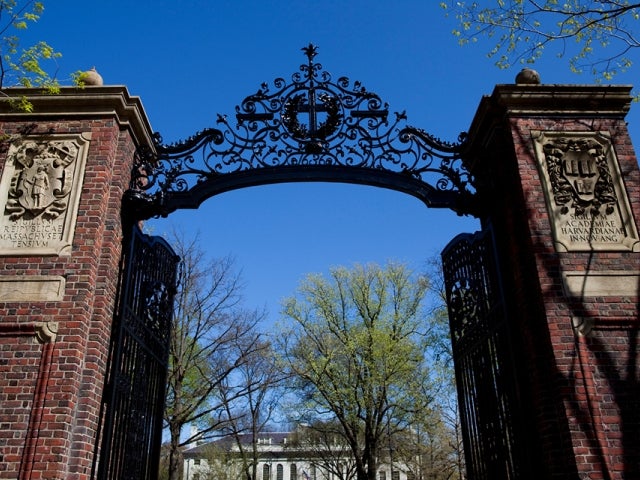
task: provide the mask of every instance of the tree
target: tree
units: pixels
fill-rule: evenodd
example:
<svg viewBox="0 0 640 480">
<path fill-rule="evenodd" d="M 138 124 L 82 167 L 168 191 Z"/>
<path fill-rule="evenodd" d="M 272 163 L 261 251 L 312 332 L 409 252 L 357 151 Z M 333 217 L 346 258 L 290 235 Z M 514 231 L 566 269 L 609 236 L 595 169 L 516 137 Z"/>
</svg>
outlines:
<svg viewBox="0 0 640 480">
<path fill-rule="evenodd" d="M 339 480 L 355 480 L 357 475 L 355 463 L 349 445 L 345 442 L 340 423 L 334 419 L 325 421 L 318 420 L 310 424 L 301 425 L 297 427 L 290 446 L 297 449 L 302 449 L 309 454 L 308 463 L 318 471 L 326 472 L 330 478 L 335 478 Z"/>
<path fill-rule="evenodd" d="M 284 313 L 294 324 L 283 333 L 281 349 L 283 365 L 296 381 L 300 397 L 299 409 L 301 420 L 335 420 L 340 426 L 339 432 L 353 455 L 358 480 L 375 480 L 384 437 L 408 430 L 414 416 L 430 407 L 434 390 L 425 354 L 434 340 L 423 314 L 424 299 L 429 283 L 424 277 L 418 278 L 404 266 L 390 263 L 383 268 L 376 265 L 356 265 L 353 269 L 333 268 L 329 280 L 320 275 L 309 275 L 302 283 L 295 296 L 285 300 Z"/>
<path fill-rule="evenodd" d="M 27 48 L 22 48 L 20 44 L 20 34 L 39 19 L 44 11 L 44 6 L 42 2 L 31 0 L 24 1 L 10 0 L 0 0 L 0 92 L 4 88 L 16 86 L 41 88 L 48 93 L 59 93 L 59 84 L 55 77 L 46 72 L 43 66 L 44 62 L 54 62 L 62 55 L 57 52 L 46 42 L 40 41 Z M 32 111 L 33 107 L 29 101 L 24 97 L 16 99 L 7 97 L 13 108 L 24 111 Z M 81 83 L 81 75 L 77 73 L 74 76 L 74 82 Z"/>
<path fill-rule="evenodd" d="M 182 269 L 179 275 L 179 285 L 175 302 L 174 323 L 171 336 L 167 395 L 165 411 L 165 423 L 169 432 L 170 439 L 168 472 L 170 480 L 180 480 L 183 461 L 181 449 L 186 444 L 209 438 L 228 425 L 227 404 L 246 394 L 246 389 L 235 389 L 232 395 L 220 395 L 228 381 L 251 359 L 254 352 L 261 347 L 260 336 L 255 328 L 262 316 L 257 312 L 247 312 L 241 308 L 240 299 L 241 282 L 230 258 L 207 260 L 196 239 L 189 242 L 176 235 L 174 243 L 176 251 L 182 258 Z M 183 438 L 183 429 L 188 424 L 197 425 L 198 429 Z"/>
<path fill-rule="evenodd" d="M 440 256 L 428 260 L 426 266 L 426 274 L 430 281 L 427 295 L 428 305 L 428 315 L 432 338 L 430 352 L 431 364 L 430 375 L 437 387 L 432 390 L 433 400 L 428 408 L 412 416 L 412 424 L 405 430 L 385 439 L 388 444 L 387 459 L 393 470 L 405 470 L 408 478 L 438 480 L 460 480 L 464 478 L 464 459 L 459 412 L 458 408 L 446 302 L 443 272 Z"/>
<path fill-rule="evenodd" d="M 278 369 L 274 362 L 275 356 L 270 341 L 261 341 L 243 356 L 248 360 L 240 365 L 232 379 L 228 377 L 220 391 L 228 420 L 228 424 L 225 430 L 233 440 L 238 450 L 234 458 L 236 463 L 240 465 L 242 474 L 246 480 L 256 480 L 259 459 L 258 442 L 259 435 L 267 428 L 279 406 L 280 400 L 279 392 L 281 384 L 285 378 L 282 371 Z M 251 441 L 245 442 L 248 434 Z"/>
<path fill-rule="evenodd" d="M 441 256 L 428 259 L 426 270 L 430 280 L 430 292 L 431 304 L 430 317 L 435 329 L 440 331 L 434 337 L 440 341 L 434 350 L 438 360 L 434 364 L 433 375 L 439 388 L 435 397 L 434 407 L 429 413 L 418 418 L 414 427 L 416 446 L 420 453 L 415 478 L 450 479 L 466 479 L 464 452 L 462 436 L 460 412 L 458 407 L 452 346 L 449 331 L 449 324 L 444 277 Z"/>
<path fill-rule="evenodd" d="M 387 439 L 389 446 L 388 458 L 392 468 L 406 470 L 408 478 L 438 480 L 460 480 L 464 478 L 464 468 L 459 423 L 450 423 L 458 419 L 456 406 L 452 404 L 453 410 L 449 411 L 442 409 L 442 405 L 438 402 L 434 407 L 415 419 L 411 428 L 393 438 Z M 453 412 L 455 417 L 449 416 Z"/>
<path fill-rule="evenodd" d="M 203 451 L 203 457 L 206 462 L 201 463 L 197 471 L 197 478 L 200 480 L 239 480 L 244 474 L 242 462 L 238 461 L 236 453 L 231 448 L 227 448 L 228 444 L 219 445 L 213 444 L 207 444 L 202 447 Z"/>
<path fill-rule="evenodd" d="M 463 44 L 476 40 L 480 37 L 487 37 L 494 43 L 489 53 L 499 67 L 506 68 L 515 63 L 533 63 L 540 58 L 548 47 L 557 46 L 555 53 L 561 57 L 568 55 L 570 69 L 575 72 L 589 71 L 599 80 L 609 80 L 616 74 L 627 70 L 632 64 L 632 54 L 640 45 L 640 39 L 637 35 L 640 17 L 640 3 L 632 3 L 627 0 L 570 0 L 561 2 L 557 0 L 498 0 L 494 2 L 462 1 L 449 0 L 440 3 L 441 7 L 453 13 L 460 26 L 453 31 Z"/>
</svg>

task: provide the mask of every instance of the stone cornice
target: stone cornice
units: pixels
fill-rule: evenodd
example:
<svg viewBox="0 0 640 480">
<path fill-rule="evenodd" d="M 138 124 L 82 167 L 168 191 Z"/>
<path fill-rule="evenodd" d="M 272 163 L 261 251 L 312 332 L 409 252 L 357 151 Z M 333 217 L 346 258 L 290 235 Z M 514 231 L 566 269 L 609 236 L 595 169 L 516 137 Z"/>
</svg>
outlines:
<svg viewBox="0 0 640 480">
<path fill-rule="evenodd" d="M 496 85 L 492 94 L 483 97 L 469 129 L 469 137 L 472 141 L 471 150 L 479 147 L 478 143 L 483 144 L 488 140 L 494 127 L 503 122 L 505 118 L 510 117 L 582 118 L 624 118 L 630 109 L 632 98 L 630 94 L 632 87 L 628 85 L 587 85 L 543 84 L 539 85 L 525 84 L 504 84 Z"/>
<path fill-rule="evenodd" d="M 115 117 L 121 127 L 129 129 L 137 145 L 147 145 L 153 148 L 152 136 L 153 132 L 140 98 L 136 96 L 131 96 L 125 86 L 88 86 L 84 88 L 68 87 L 62 87 L 59 94 L 42 94 L 41 89 L 29 88 L 13 88 L 5 89 L 1 92 L 9 98 L 25 97 L 34 105 L 33 113 L 17 112 L 11 109 L 8 101 L 3 101 L 0 96 L 0 116 L 14 120 L 24 118 L 26 122 L 32 119 L 53 118 L 94 118 Z"/>
<path fill-rule="evenodd" d="M 632 87 L 628 85 L 611 85 L 607 86 L 591 85 L 551 85 L 547 84 L 535 85 L 497 84 L 490 97 L 484 97 L 483 102 L 488 101 L 495 107 L 500 107 L 513 116 L 522 114 L 527 116 L 536 115 L 550 116 L 561 115 L 596 115 L 600 117 L 614 115 L 626 115 L 630 108 L 631 100 L 630 92 Z"/>
</svg>

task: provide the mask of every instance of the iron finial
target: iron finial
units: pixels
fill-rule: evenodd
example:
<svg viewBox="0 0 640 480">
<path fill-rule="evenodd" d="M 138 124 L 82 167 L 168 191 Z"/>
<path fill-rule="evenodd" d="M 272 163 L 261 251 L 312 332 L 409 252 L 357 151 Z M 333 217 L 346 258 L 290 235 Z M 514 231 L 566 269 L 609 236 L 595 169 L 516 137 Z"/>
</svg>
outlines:
<svg viewBox="0 0 640 480">
<path fill-rule="evenodd" d="M 314 45 L 310 42 L 308 46 L 302 48 L 302 50 L 310 61 L 312 61 L 315 56 L 317 55 L 318 51 L 318 47 Z"/>
</svg>

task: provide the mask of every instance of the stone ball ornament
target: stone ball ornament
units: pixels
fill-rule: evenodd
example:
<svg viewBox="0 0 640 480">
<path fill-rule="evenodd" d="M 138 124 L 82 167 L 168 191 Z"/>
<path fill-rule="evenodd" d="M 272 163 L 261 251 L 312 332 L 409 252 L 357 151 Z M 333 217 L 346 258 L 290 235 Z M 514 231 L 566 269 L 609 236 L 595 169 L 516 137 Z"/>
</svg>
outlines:
<svg viewBox="0 0 640 480">
<path fill-rule="evenodd" d="M 540 84 L 541 82 L 539 73 L 535 70 L 528 68 L 523 68 L 516 76 L 515 80 L 516 84 Z"/>
<path fill-rule="evenodd" d="M 95 67 L 92 68 L 84 73 L 83 77 L 83 81 L 85 86 L 103 86 L 103 79 L 101 75 L 97 71 Z"/>
</svg>

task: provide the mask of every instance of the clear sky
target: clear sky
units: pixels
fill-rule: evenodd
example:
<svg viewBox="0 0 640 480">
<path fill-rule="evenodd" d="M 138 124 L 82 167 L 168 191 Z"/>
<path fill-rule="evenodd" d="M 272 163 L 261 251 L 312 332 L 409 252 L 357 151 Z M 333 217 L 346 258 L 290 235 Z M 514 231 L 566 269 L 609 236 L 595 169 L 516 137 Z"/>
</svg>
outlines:
<svg viewBox="0 0 640 480">
<path fill-rule="evenodd" d="M 356 1 L 154 0 L 88 2 L 72 0 L 48 0 L 42 19 L 28 30 L 26 39 L 45 40 L 64 55 L 58 62 L 58 78 L 67 84 L 70 72 L 96 67 L 107 85 L 126 85 L 132 95 L 140 96 L 153 127 L 168 142 L 183 139 L 205 128 L 215 126 L 216 113 L 234 115 L 236 105 L 266 82 L 282 77 L 288 80 L 306 60 L 300 49 L 311 42 L 319 47 L 317 61 L 336 79 L 342 75 L 358 81 L 389 103 L 391 112 L 406 110 L 409 124 L 450 142 L 469 127 L 482 95 L 490 94 L 495 84 L 512 83 L 521 66 L 499 71 L 486 56 L 487 43 L 460 47 L 450 32 L 456 24 L 445 16 L 435 0 Z M 234 255 L 246 281 L 245 299 L 249 306 L 266 307 L 277 320 L 280 299 L 292 293 L 301 277 L 307 272 L 326 272 L 331 265 L 398 260 L 419 271 L 458 233 L 476 231 L 477 221 L 447 211 L 429 209 L 412 196 L 377 188 L 351 185 L 301 183 L 248 188 L 211 198 L 198 210 L 173 213 L 169 218 L 149 223 L 154 234 L 161 234 L 174 228 L 199 235 L 213 256 Z M 570 74 L 565 61 L 550 55 L 535 66 L 545 83 L 591 83 L 591 77 Z M 628 118 L 633 138 L 640 138 L 637 104 Z M 633 75 L 616 77 L 616 83 L 633 83 Z"/>
</svg>

